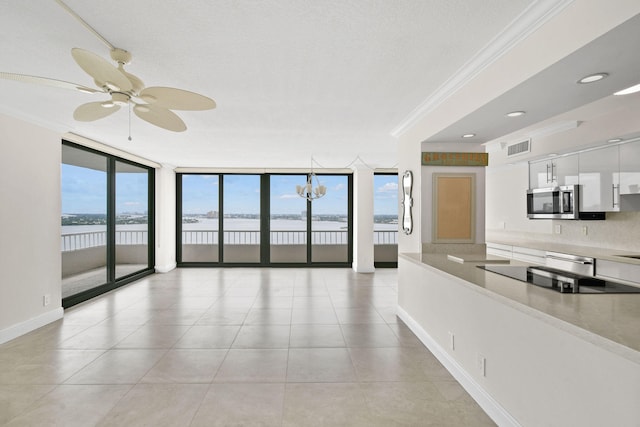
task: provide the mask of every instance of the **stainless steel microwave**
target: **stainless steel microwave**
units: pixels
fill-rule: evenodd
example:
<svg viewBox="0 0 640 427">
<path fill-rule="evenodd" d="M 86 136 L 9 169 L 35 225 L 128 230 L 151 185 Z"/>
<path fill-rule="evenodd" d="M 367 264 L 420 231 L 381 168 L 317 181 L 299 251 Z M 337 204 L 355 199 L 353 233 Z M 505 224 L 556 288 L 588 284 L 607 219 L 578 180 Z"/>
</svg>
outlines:
<svg viewBox="0 0 640 427">
<path fill-rule="evenodd" d="M 570 185 L 568 186 L 562 186 L 527 190 L 527 217 L 530 219 L 540 219 L 605 220 L 605 212 L 580 212 L 579 208 L 580 204 L 580 185 Z"/>
<path fill-rule="evenodd" d="M 580 194 L 578 185 L 572 185 L 570 186 L 563 186 L 548 188 L 531 189 L 527 191 L 527 217 L 530 219 L 579 219 L 579 198 Z"/>
</svg>

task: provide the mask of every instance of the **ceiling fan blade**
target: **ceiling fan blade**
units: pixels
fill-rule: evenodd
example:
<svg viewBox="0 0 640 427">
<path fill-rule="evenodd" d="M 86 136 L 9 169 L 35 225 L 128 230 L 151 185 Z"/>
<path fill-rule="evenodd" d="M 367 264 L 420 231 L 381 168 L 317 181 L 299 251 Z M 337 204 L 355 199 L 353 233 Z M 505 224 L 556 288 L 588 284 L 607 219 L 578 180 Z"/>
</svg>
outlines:
<svg viewBox="0 0 640 427">
<path fill-rule="evenodd" d="M 48 78 L 28 75 L 0 72 L 0 78 L 5 79 L 27 83 L 30 83 L 60 88 L 77 90 L 83 92 L 92 93 L 103 92 L 101 91 L 78 84 L 70 82 Z"/>
<path fill-rule="evenodd" d="M 186 130 L 186 125 L 177 115 L 168 109 L 148 104 L 136 104 L 133 109 L 135 114 L 142 119 L 156 126 L 175 132 L 181 132 Z"/>
<path fill-rule="evenodd" d="M 102 100 L 98 102 L 93 102 L 84 104 L 79 106 L 74 112 L 73 116 L 75 120 L 84 122 L 93 121 L 106 117 L 109 115 L 114 113 L 120 109 L 120 106 L 116 104 L 110 107 L 105 107 Z"/>
<path fill-rule="evenodd" d="M 180 89 L 168 87 L 148 87 L 141 91 L 140 98 L 147 102 L 156 106 L 176 110 L 206 110 L 215 108 L 216 104 L 214 100 L 205 96 L 192 92 Z"/>
<path fill-rule="evenodd" d="M 109 62 L 101 57 L 89 51 L 78 48 L 72 48 L 72 55 L 77 64 L 87 73 L 102 87 L 106 86 L 113 91 L 126 92 L 132 90 L 132 85 L 128 78 Z"/>
</svg>

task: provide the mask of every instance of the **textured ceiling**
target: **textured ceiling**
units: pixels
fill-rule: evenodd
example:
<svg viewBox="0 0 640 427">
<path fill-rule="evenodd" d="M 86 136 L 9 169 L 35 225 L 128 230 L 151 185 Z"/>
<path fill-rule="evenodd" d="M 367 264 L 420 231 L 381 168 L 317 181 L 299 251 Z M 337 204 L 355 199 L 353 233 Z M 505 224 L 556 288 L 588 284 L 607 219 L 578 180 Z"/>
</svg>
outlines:
<svg viewBox="0 0 640 427">
<path fill-rule="evenodd" d="M 133 61 L 125 69 L 141 78 L 147 86 L 172 86 L 201 93 L 216 99 L 218 109 L 201 112 L 178 112 L 189 128 L 183 134 L 157 129 L 133 116 L 131 122 L 132 142 L 127 141 L 130 120 L 125 108 L 108 118 L 90 123 L 75 122 L 72 118 L 73 110 L 82 103 L 106 99 L 104 94 L 89 95 L 65 90 L 0 80 L 0 111 L 62 131 L 70 131 L 159 162 L 178 166 L 231 167 L 308 167 L 311 154 L 325 167 L 344 167 L 359 155 L 369 166 L 392 167 L 396 162 L 396 144 L 390 132 L 443 83 L 532 4 L 533 0 L 487 0 L 479 1 L 441 0 L 375 1 L 353 0 L 269 0 L 183 1 L 67 0 L 67 4 L 113 45 L 133 52 Z M 0 3 L 0 25 L 4 35 L 0 40 L 1 71 L 49 77 L 92 86 L 92 79 L 77 66 L 69 53 L 72 47 L 81 47 L 109 59 L 109 49 L 52 0 L 26 0 Z"/>
</svg>

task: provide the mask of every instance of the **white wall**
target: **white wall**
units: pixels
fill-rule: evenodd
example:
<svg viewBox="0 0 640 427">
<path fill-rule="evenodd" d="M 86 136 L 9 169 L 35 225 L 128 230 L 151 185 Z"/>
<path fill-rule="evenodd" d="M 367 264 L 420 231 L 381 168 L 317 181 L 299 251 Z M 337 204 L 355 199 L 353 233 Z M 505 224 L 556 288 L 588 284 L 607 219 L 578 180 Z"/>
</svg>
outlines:
<svg viewBox="0 0 640 427">
<path fill-rule="evenodd" d="M 374 176 L 373 169 L 362 166 L 354 169 L 354 189 L 353 202 L 354 228 L 353 238 L 354 242 L 353 253 L 353 262 L 352 266 L 353 270 L 359 273 L 370 273 L 374 271 L 374 249 L 373 240 L 374 224 L 373 220 L 374 200 L 374 188 L 373 184 Z"/>
<path fill-rule="evenodd" d="M 0 159 L 0 288 L 0 343 L 6 341 L 62 317 L 61 292 L 60 221 L 61 215 L 60 186 L 61 134 L 0 114 L 0 145 L 2 149 Z M 43 295 L 50 295 L 50 303 L 47 307 L 43 305 Z"/>
<path fill-rule="evenodd" d="M 156 225 L 155 244 L 155 268 L 157 272 L 164 273 L 173 270 L 176 266 L 176 176 L 173 165 L 163 165 L 155 170 L 155 180 L 156 188 L 155 193 L 156 201 L 156 214 L 155 221 Z"/>
<path fill-rule="evenodd" d="M 515 231 L 533 233 L 552 233 L 552 222 L 545 220 L 530 221 L 526 215 L 526 191 L 528 187 L 528 164 L 523 162 L 518 164 L 487 168 L 486 175 L 486 229 L 494 231 Z"/>
</svg>

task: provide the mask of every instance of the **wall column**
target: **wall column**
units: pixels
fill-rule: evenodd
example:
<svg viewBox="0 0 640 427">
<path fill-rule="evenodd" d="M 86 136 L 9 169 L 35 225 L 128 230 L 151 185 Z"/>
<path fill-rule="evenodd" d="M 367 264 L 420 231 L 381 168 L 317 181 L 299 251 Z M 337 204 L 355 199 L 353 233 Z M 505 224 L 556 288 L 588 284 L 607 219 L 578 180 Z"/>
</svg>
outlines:
<svg viewBox="0 0 640 427">
<path fill-rule="evenodd" d="M 156 170 L 156 227 L 155 246 L 155 268 L 158 273 L 165 273 L 171 271 L 176 267 L 176 176 L 173 165 L 162 165 L 162 167 Z"/>
<path fill-rule="evenodd" d="M 373 198 L 374 194 L 373 181 L 373 170 L 362 166 L 356 166 L 354 172 L 354 247 L 353 262 L 352 266 L 353 270 L 359 273 L 370 273 L 374 271 L 373 223 Z"/>
</svg>

